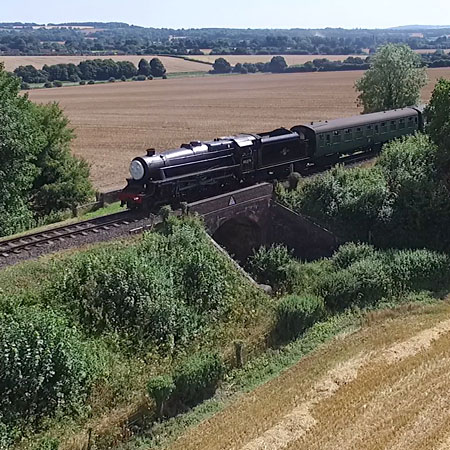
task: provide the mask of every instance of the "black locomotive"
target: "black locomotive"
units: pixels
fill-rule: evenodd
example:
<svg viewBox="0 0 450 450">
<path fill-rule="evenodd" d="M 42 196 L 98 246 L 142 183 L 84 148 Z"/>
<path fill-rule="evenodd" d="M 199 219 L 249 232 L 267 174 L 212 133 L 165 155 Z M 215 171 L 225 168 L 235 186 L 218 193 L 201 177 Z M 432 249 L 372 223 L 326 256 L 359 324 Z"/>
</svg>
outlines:
<svg viewBox="0 0 450 450">
<path fill-rule="evenodd" d="M 119 196 L 121 202 L 131 208 L 143 208 L 151 210 L 165 204 L 176 205 L 183 201 L 189 202 L 230 190 L 260 182 L 286 178 L 292 171 L 303 173 L 312 166 L 327 166 L 338 162 L 342 157 L 359 152 L 378 151 L 385 142 L 423 129 L 423 119 L 422 108 L 412 107 L 327 121 L 312 122 L 308 125 L 299 125 L 290 129 L 280 128 L 270 132 L 255 134 L 243 134 L 215 139 L 211 141 L 194 141 L 189 144 L 184 144 L 178 149 L 165 151 L 156 155 L 154 150 L 148 150 L 146 156 L 138 157 L 131 162 L 128 183 Z"/>
</svg>

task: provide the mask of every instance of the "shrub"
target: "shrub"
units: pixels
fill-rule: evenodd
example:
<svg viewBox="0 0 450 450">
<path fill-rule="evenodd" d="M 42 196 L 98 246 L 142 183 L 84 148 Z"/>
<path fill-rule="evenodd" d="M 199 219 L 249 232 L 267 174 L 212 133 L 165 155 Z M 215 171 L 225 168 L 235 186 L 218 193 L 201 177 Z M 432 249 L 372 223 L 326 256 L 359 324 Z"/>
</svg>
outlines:
<svg viewBox="0 0 450 450">
<path fill-rule="evenodd" d="M 150 74 L 147 78 L 147 80 L 153 80 L 153 76 L 151 75 Z"/>
<path fill-rule="evenodd" d="M 28 90 L 30 89 L 30 85 L 28 83 L 22 82 L 21 85 L 21 89 L 24 90 Z"/>
<path fill-rule="evenodd" d="M 447 255 L 427 250 L 404 250 L 393 254 L 390 264 L 394 284 L 399 291 L 412 290 L 420 291 L 421 290 L 429 290 L 436 291 L 448 285 L 450 274 L 450 260 Z"/>
<path fill-rule="evenodd" d="M 326 306 L 334 310 L 341 310 L 353 306 L 363 307 L 373 305 L 383 298 L 388 296 L 392 288 L 392 282 L 388 270 L 381 260 L 367 258 L 363 260 L 357 261 L 346 269 L 331 273 L 319 280 L 316 290 L 317 294 L 324 298 Z"/>
<path fill-rule="evenodd" d="M 204 352 L 195 355 L 186 360 L 176 371 L 174 376 L 175 390 L 174 394 L 176 399 L 187 406 L 193 406 L 212 396 L 216 390 L 219 382 L 224 374 L 224 365 L 218 353 Z"/>
<path fill-rule="evenodd" d="M 168 79 L 167 75 L 165 73 L 162 77 L 162 79 L 165 79 L 163 80 Z"/>
<path fill-rule="evenodd" d="M 80 336 L 63 320 L 53 313 L 43 312 L 31 309 L 3 316 L 0 320 L 0 368 L 0 420 L 7 424 L 13 424 L 19 421 L 27 422 L 36 420 L 43 416 L 50 415 L 62 408 L 68 408 L 80 403 L 88 392 L 94 374 L 92 362 L 86 347 L 81 341 Z"/>
<path fill-rule="evenodd" d="M 340 246 L 338 250 L 333 254 L 332 260 L 335 266 L 341 269 L 347 268 L 354 263 L 363 259 L 371 257 L 374 257 L 376 253 L 374 247 L 370 245 L 362 243 L 355 243 L 351 242 Z"/>
<path fill-rule="evenodd" d="M 138 75 L 136 78 L 135 76 L 136 80 L 137 81 L 143 81 L 147 80 L 147 77 L 144 75 Z"/>
<path fill-rule="evenodd" d="M 80 80 L 79 83 L 79 85 L 86 85 L 86 81 L 84 80 Z"/>
<path fill-rule="evenodd" d="M 54 85 L 50 82 L 46 82 L 45 84 L 44 82 L 44 87 L 47 88 L 52 88 L 53 86 Z"/>
<path fill-rule="evenodd" d="M 147 385 L 147 391 L 150 397 L 153 398 L 156 404 L 157 412 L 158 416 L 161 417 L 163 416 L 165 402 L 168 400 L 175 388 L 175 385 L 172 377 L 168 375 L 163 375 L 159 376 L 156 376 L 150 379 Z"/>
<path fill-rule="evenodd" d="M 322 319 L 325 315 L 324 303 L 322 298 L 312 295 L 299 296 L 293 295 L 289 295 L 282 299 L 277 306 L 277 332 L 281 339 L 286 340 L 290 340 L 296 338 L 316 322 Z"/>
<path fill-rule="evenodd" d="M 124 74 L 121 78 L 121 81 L 125 82 L 126 80 L 127 82 L 127 79 L 125 75 Z"/>
<path fill-rule="evenodd" d="M 109 77 L 108 82 L 109 83 L 115 83 L 116 81 L 117 80 L 113 77 Z"/>
<path fill-rule="evenodd" d="M 56 81 L 53 81 L 53 86 L 56 87 L 62 87 L 63 85 L 64 84 L 60 81 L 58 80 L 54 80 Z"/>
<path fill-rule="evenodd" d="M 280 245 L 273 245 L 269 248 L 261 247 L 249 258 L 249 265 L 250 271 L 256 278 L 261 283 L 269 284 L 274 287 L 279 287 L 285 279 L 285 266 L 291 262 L 292 260 L 291 252 L 284 246 Z"/>
<path fill-rule="evenodd" d="M 87 84 L 90 85 L 96 84 L 95 83 L 95 81 L 93 80 L 89 80 Z"/>
</svg>

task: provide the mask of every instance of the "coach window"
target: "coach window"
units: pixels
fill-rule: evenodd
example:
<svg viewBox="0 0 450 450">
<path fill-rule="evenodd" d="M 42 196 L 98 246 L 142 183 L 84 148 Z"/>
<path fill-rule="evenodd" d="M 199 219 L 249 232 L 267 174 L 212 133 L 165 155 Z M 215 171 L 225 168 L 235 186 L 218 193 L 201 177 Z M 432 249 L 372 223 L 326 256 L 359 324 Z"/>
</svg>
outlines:
<svg viewBox="0 0 450 450">
<path fill-rule="evenodd" d="M 341 141 L 341 137 L 340 132 L 339 130 L 335 130 L 333 133 L 333 142 L 337 143 Z"/>
<path fill-rule="evenodd" d="M 413 122 L 413 118 L 411 117 L 409 117 L 408 120 L 408 127 L 412 127 L 414 126 Z"/>
<path fill-rule="evenodd" d="M 381 125 L 381 133 L 386 133 L 387 131 L 387 126 L 386 122 L 382 122 Z"/>
<path fill-rule="evenodd" d="M 395 120 L 394 120 L 392 121 L 391 121 L 390 125 L 390 129 L 391 131 L 395 131 L 397 129 L 397 125 Z"/>
<path fill-rule="evenodd" d="M 329 144 L 331 140 L 331 138 L 330 134 L 327 134 L 326 136 L 326 140 L 327 144 Z"/>
<path fill-rule="evenodd" d="M 321 134 L 319 136 L 319 146 L 324 146 L 324 136 L 325 135 Z"/>
<path fill-rule="evenodd" d="M 351 141 L 352 139 L 352 129 L 349 128 L 345 130 L 345 141 Z"/>
<path fill-rule="evenodd" d="M 356 138 L 361 138 L 363 134 L 361 126 L 360 128 L 359 126 L 356 130 Z"/>
<path fill-rule="evenodd" d="M 375 133 L 378 134 L 379 132 L 379 125 L 377 125 L 379 124 L 375 125 Z"/>
<path fill-rule="evenodd" d="M 404 129 L 406 125 L 405 123 L 405 119 L 400 119 L 399 122 L 399 129 Z"/>
</svg>

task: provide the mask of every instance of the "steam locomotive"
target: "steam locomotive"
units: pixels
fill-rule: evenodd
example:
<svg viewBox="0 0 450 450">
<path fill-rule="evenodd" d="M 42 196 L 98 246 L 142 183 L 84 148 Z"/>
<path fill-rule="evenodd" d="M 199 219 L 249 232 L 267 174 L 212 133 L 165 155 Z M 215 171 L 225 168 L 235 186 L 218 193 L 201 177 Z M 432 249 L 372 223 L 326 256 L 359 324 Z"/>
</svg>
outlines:
<svg viewBox="0 0 450 450">
<path fill-rule="evenodd" d="M 393 139 L 412 134 L 423 129 L 424 124 L 422 108 L 418 107 L 406 108 L 326 121 L 312 122 L 308 125 L 299 125 L 289 129 L 281 128 L 268 132 L 253 134 L 241 134 L 234 136 L 218 138 L 211 141 L 195 141 L 182 145 L 179 149 L 169 150 L 158 154 L 152 149 L 147 151 L 147 155 L 134 158 L 130 166 L 131 177 L 127 181 L 127 185 L 119 195 L 121 202 L 129 208 L 143 208 L 153 211 L 162 205 L 169 204 L 175 206 L 184 201 L 189 202 L 260 182 L 287 178 L 291 172 L 304 173 L 308 168 L 333 165 L 345 156 L 360 152 L 379 151 L 383 144 Z"/>
</svg>

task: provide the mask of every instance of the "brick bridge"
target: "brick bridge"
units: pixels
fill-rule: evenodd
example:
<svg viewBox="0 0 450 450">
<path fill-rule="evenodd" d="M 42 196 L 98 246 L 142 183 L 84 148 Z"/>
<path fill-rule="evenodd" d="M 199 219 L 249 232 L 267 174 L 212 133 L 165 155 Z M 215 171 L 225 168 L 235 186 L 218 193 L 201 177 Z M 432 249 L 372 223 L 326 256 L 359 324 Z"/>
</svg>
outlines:
<svg viewBox="0 0 450 450">
<path fill-rule="evenodd" d="M 256 248 L 274 243 L 284 244 L 294 250 L 294 254 L 299 258 L 309 260 L 330 255 L 337 246 L 337 239 L 331 232 L 316 224 L 310 219 L 295 213 L 281 205 L 274 200 L 274 189 L 272 184 L 264 183 L 188 204 L 188 211 L 202 216 L 208 231 L 216 241 L 224 247 L 240 261 L 244 261 L 252 252 Z"/>
</svg>

